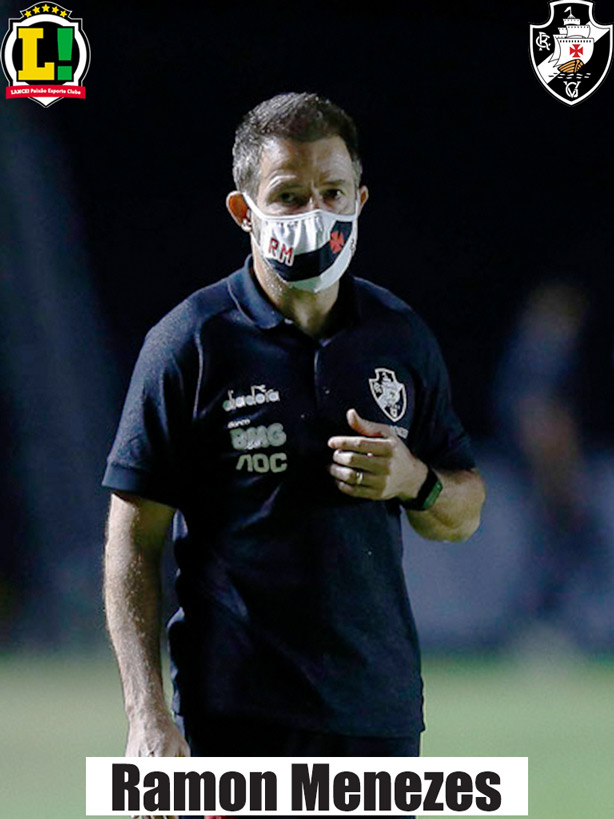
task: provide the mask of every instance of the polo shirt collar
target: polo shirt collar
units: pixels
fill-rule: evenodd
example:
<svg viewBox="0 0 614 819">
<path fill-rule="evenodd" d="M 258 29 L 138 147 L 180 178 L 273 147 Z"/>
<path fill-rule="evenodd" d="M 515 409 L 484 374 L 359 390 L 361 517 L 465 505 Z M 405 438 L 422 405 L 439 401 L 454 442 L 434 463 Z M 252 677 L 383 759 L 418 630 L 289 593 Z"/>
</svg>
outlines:
<svg viewBox="0 0 614 819">
<path fill-rule="evenodd" d="M 243 266 L 229 277 L 228 284 L 230 295 L 241 311 L 254 323 L 262 329 L 272 329 L 284 322 L 285 317 L 269 300 L 262 291 L 251 271 L 253 257 L 250 253 L 246 259 Z M 359 304 L 354 280 L 350 273 L 346 272 L 342 278 L 340 284 L 339 298 L 343 303 L 347 324 L 359 315 Z"/>
<path fill-rule="evenodd" d="M 247 256 L 243 266 L 229 277 L 228 283 L 230 294 L 241 311 L 253 322 L 262 329 L 270 329 L 277 326 L 284 321 L 284 317 L 262 292 L 250 269 L 252 265 L 252 254 Z"/>
</svg>

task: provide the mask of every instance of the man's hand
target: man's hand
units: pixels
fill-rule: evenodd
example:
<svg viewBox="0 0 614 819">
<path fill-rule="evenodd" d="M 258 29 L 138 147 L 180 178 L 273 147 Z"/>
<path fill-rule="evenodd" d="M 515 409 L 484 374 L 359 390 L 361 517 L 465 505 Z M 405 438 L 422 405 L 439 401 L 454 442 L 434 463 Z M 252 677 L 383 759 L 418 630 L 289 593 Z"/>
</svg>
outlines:
<svg viewBox="0 0 614 819">
<path fill-rule="evenodd" d="M 380 500 L 386 500 L 397 497 L 404 502 L 416 497 L 428 474 L 428 467 L 412 454 L 406 446 L 387 425 L 363 420 L 354 409 L 347 412 L 348 424 L 360 435 L 356 436 L 335 436 L 329 439 L 328 445 L 335 450 L 329 470 L 341 491 L 353 497 Z M 481 510 L 485 497 L 484 483 L 476 469 L 443 470 L 438 468 L 437 473 L 443 484 L 443 489 L 435 504 L 426 511 L 408 510 L 408 520 L 417 533 L 428 539 L 442 541 L 462 541 L 471 536 L 479 526 Z"/>
<path fill-rule="evenodd" d="M 166 720 L 162 719 L 158 722 L 150 721 L 144 724 L 130 724 L 125 757 L 190 757 L 190 749 L 182 734 L 169 716 Z M 140 814 L 132 819 L 179 819 L 179 817 L 172 815 L 159 816 Z"/>
<path fill-rule="evenodd" d="M 158 720 L 149 720 L 144 723 L 131 723 L 130 725 L 125 755 L 127 757 L 190 757 L 190 749 L 185 739 L 169 715 Z M 178 819 L 175 815 L 154 816 L 142 814 L 132 819 Z"/>
<path fill-rule="evenodd" d="M 388 425 L 362 419 L 353 408 L 347 412 L 348 425 L 359 435 L 355 436 L 335 436 L 329 439 L 328 446 L 334 450 L 332 463 L 329 467 L 329 471 L 341 491 L 354 497 L 378 500 L 387 500 L 398 496 L 402 500 L 408 500 L 416 497 L 427 475 L 428 470 L 425 464 L 415 457 Z"/>
<path fill-rule="evenodd" d="M 170 717 L 160 720 L 134 723 L 130 724 L 125 754 L 128 757 L 190 757 L 190 749 L 185 739 Z"/>
</svg>

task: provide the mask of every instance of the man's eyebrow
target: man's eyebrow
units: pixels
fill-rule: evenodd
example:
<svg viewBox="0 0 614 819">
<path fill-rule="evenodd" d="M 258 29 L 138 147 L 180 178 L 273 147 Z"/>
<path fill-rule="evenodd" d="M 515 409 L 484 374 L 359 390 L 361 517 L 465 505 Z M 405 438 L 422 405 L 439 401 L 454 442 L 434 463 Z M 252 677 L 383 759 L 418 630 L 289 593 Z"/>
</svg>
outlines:
<svg viewBox="0 0 614 819">
<path fill-rule="evenodd" d="M 271 189 L 275 189 L 283 187 L 295 187 L 302 186 L 303 182 L 297 177 L 288 177 L 272 181 L 271 184 Z M 325 177 L 317 184 L 328 186 L 341 186 L 351 182 L 350 178 L 346 177 L 331 179 Z"/>
<path fill-rule="evenodd" d="M 292 177 L 294 178 L 283 178 L 275 180 L 271 182 L 271 190 L 275 190 L 280 188 L 289 187 L 297 187 L 301 186 L 301 182 L 298 178 Z"/>
<path fill-rule="evenodd" d="M 267 192 L 267 196 L 273 196 L 281 192 L 288 190 L 293 190 L 302 189 L 303 183 L 298 177 L 290 176 L 275 179 L 270 182 L 270 186 Z M 318 184 L 319 187 L 330 188 L 342 188 L 352 184 L 352 180 L 346 177 L 330 179 L 325 177 Z"/>
<path fill-rule="evenodd" d="M 279 195 L 285 192 L 293 192 L 302 190 L 302 186 L 295 180 L 281 180 L 270 185 L 266 191 L 266 197 L 270 199 Z"/>
<path fill-rule="evenodd" d="M 321 184 L 332 187 L 334 186 L 339 187 L 349 184 L 352 180 L 348 178 L 340 178 L 338 179 L 325 179 Z"/>
</svg>

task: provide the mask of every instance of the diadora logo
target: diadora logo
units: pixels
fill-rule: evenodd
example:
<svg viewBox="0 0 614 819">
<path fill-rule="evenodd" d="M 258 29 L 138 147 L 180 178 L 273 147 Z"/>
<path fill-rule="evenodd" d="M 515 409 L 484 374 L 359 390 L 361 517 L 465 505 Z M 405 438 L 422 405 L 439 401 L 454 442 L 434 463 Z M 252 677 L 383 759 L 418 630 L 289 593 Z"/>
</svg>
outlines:
<svg viewBox="0 0 614 819">
<path fill-rule="evenodd" d="M 271 237 L 268 250 L 268 256 L 289 266 L 293 264 L 294 248 L 287 245 L 283 242 L 280 243 L 278 239 Z"/>
<path fill-rule="evenodd" d="M 223 409 L 228 412 L 248 406 L 250 407 L 267 403 L 272 403 L 279 402 L 280 398 L 278 390 L 269 389 L 264 385 L 253 385 L 250 389 L 250 393 L 246 395 L 239 395 L 235 397 L 233 389 L 228 391 L 228 397 L 223 404 Z"/>
</svg>

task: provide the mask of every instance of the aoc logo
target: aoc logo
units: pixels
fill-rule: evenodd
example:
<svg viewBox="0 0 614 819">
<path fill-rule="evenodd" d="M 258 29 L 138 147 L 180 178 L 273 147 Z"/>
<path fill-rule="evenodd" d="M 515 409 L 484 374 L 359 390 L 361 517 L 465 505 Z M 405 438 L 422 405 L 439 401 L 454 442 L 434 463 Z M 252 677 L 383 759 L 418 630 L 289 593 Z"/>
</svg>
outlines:
<svg viewBox="0 0 614 819">
<path fill-rule="evenodd" d="M 375 377 L 369 379 L 369 383 L 372 395 L 382 411 L 394 422 L 398 421 L 405 413 L 407 406 L 407 395 L 404 383 L 399 382 L 394 371 L 386 368 L 375 368 Z"/>
<path fill-rule="evenodd" d="M 579 0 L 570 4 L 568 0 L 556 0 L 550 3 L 550 19 L 542 25 L 530 25 L 530 54 L 533 67 L 539 80 L 548 92 L 565 104 L 574 105 L 583 100 L 595 91 L 604 80 L 609 70 L 612 58 L 612 25 L 600 25 L 595 22 L 592 11 L 593 3 Z"/>
<path fill-rule="evenodd" d="M 20 18 L 10 18 L 8 31 L 3 39 L 1 56 L 3 70 L 9 82 L 6 92 L 6 99 L 29 98 L 46 108 L 62 98 L 85 99 L 83 80 L 88 70 L 90 61 L 90 47 L 84 32 L 81 18 L 71 18 L 71 11 L 57 5 L 44 3 L 32 6 L 22 11 Z"/>
</svg>

